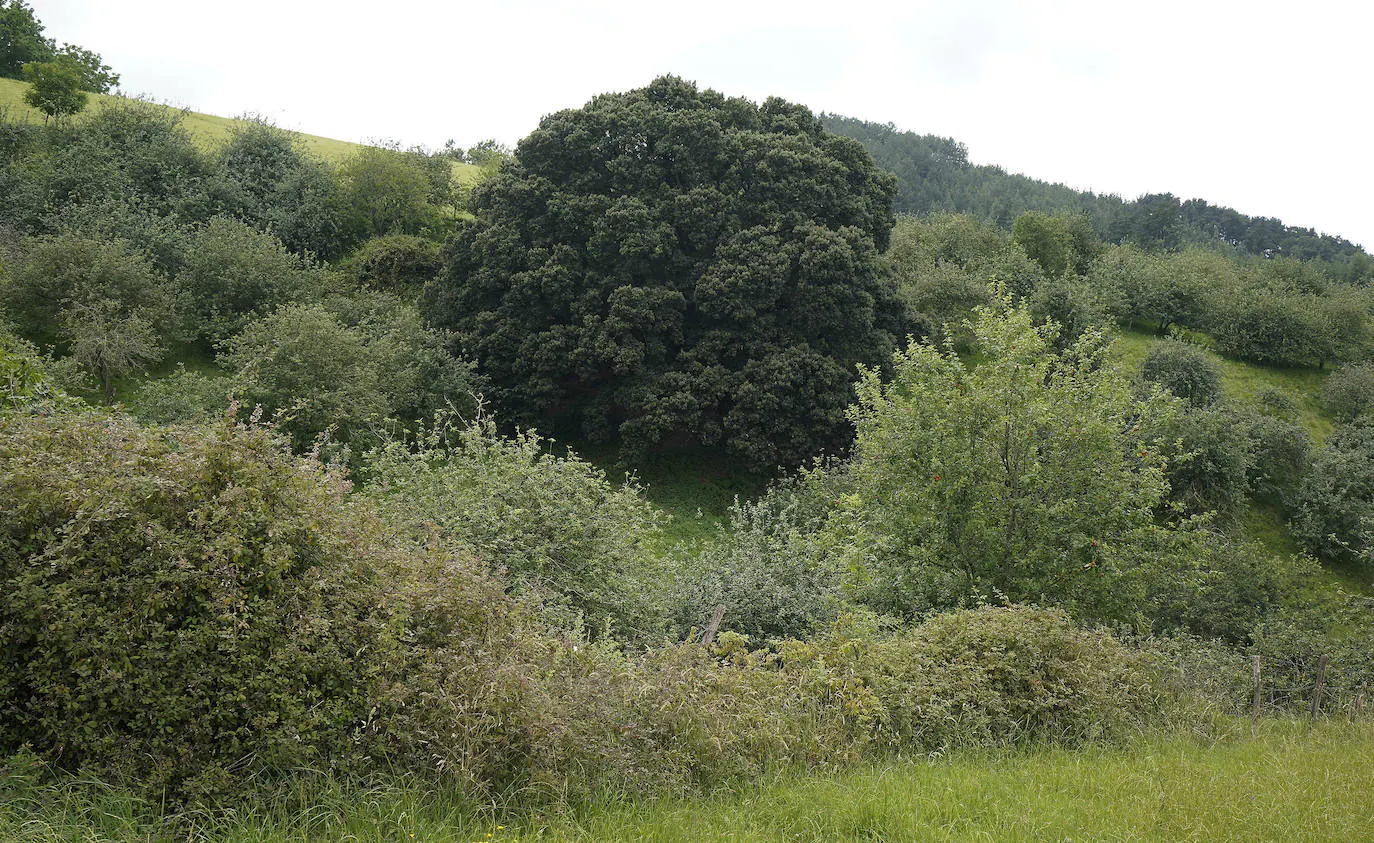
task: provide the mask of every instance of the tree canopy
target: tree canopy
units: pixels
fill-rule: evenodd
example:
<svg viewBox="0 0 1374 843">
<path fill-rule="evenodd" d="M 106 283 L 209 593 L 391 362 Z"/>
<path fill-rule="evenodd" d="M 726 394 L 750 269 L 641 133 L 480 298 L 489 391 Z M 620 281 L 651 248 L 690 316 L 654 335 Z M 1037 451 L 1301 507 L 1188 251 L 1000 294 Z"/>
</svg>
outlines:
<svg viewBox="0 0 1374 843">
<path fill-rule="evenodd" d="M 596 439 L 619 437 L 630 455 L 660 446 L 695 444 L 721 448 L 759 469 L 798 463 L 846 438 L 844 415 L 857 362 L 876 362 L 890 351 L 904 327 L 896 291 L 879 273 L 878 254 L 888 243 L 894 185 L 855 141 L 830 135 L 808 109 L 772 97 L 761 105 L 706 90 L 674 77 L 661 77 L 644 89 L 596 97 L 583 108 L 551 114 L 519 145 L 514 160 L 475 193 L 470 207 L 476 218 L 460 225 L 448 248 L 446 269 L 425 295 L 428 316 L 456 336 L 490 378 L 497 406 L 514 420 Z"/>
</svg>

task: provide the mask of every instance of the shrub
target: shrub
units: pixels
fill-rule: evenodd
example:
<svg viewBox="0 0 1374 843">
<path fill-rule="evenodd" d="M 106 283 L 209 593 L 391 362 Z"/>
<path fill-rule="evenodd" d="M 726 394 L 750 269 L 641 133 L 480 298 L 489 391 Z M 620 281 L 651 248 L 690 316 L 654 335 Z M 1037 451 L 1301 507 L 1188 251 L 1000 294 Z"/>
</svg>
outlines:
<svg viewBox="0 0 1374 843">
<path fill-rule="evenodd" d="M 1261 407 L 1268 411 L 1241 414 L 1237 420 L 1246 427 L 1251 442 L 1252 456 L 1249 483 L 1254 491 L 1286 505 L 1288 498 L 1309 469 L 1312 456 L 1312 440 L 1306 428 L 1300 423 L 1283 415 L 1283 411 L 1274 409 L 1272 404 L 1264 404 L 1262 395 Z"/>
<path fill-rule="evenodd" d="M 127 408 L 141 420 L 163 424 L 205 420 L 214 415 L 225 411 L 232 385 L 227 377 L 210 375 L 197 371 L 188 370 L 179 363 L 177 369 L 169 375 L 145 380 L 127 402 Z"/>
<path fill-rule="evenodd" d="M 1169 704 L 1156 659 L 1126 647 L 1108 633 L 1080 628 L 1061 610 L 1019 606 L 979 608 L 937 615 L 907 631 L 885 636 L 832 635 L 814 644 L 787 642 L 778 647 L 785 671 L 805 674 L 809 665 L 828 664 L 831 704 L 873 711 L 873 738 L 882 745 L 898 751 L 929 751 L 958 746 L 998 746 L 1043 741 L 1056 744 L 1074 744 L 1089 740 L 1119 738 L 1152 723 Z"/>
<path fill-rule="evenodd" d="M 1374 411 L 1374 363 L 1367 362 L 1348 365 L 1331 374 L 1323 384 L 1321 396 L 1323 405 L 1338 420 L 1347 422 Z"/>
<path fill-rule="evenodd" d="M 1310 469 L 1298 490 L 1292 524 L 1293 535 L 1313 553 L 1327 560 L 1353 562 L 1362 559 L 1370 563 L 1374 534 L 1374 421 L 1358 420 L 1335 431 L 1314 458 Z"/>
<path fill-rule="evenodd" d="M 877 370 L 865 370 L 851 416 L 857 425 L 852 491 L 839 497 L 841 513 L 832 519 L 835 541 L 858 594 L 873 607 L 903 615 L 962 605 L 983 595 L 1063 603 L 1092 618 L 1132 617 L 1140 608 L 1138 589 L 1149 576 L 1186 576 L 1164 549 L 1175 537 L 1159 527 L 1155 515 L 1167 495 L 1166 466 L 1153 432 L 1172 411 L 1164 398 L 1139 399 L 1124 374 L 1105 363 L 1106 345 L 1101 335 L 1092 331 L 1064 353 L 1053 349 L 1054 329 L 1034 326 L 1028 312 L 1003 299 L 995 307 L 978 309 L 970 327 L 981 360 L 970 367 L 951 351 L 917 344 L 894 356 L 890 380 Z"/>
<path fill-rule="evenodd" d="M 1172 339 L 1165 339 L 1153 342 L 1141 368 L 1140 377 L 1146 382 L 1159 384 L 1163 389 L 1197 407 L 1210 406 L 1221 397 L 1221 368 L 1208 353 L 1194 345 Z"/>
<path fill-rule="evenodd" d="M 364 244 L 348 258 L 347 264 L 359 282 L 384 290 L 417 293 L 424 284 L 436 277 L 442 265 L 439 246 L 431 241 L 409 235 L 397 234 L 375 238 Z"/>
<path fill-rule="evenodd" d="M 1255 444 L 1244 421 L 1228 407 L 1216 408 L 1193 408 L 1177 414 L 1163 433 L 1167 441 L 1169 497 L 1186 511 L 1197 514 L 1212 511 L 1228 515 L 1239 509 L 1245 502 L 1255 470 Z"/>
<path fill-rule="evenodd" d="M 484 416 L 447 431 L 442 421 L 411 447 L 397 441 L 368 454 L 364 464 L 370 493 L 397 519 L 422 532 L 430 528 L 449 541 L 468 548 L 494 570 L 506 571 L 512 583 L 545 601 L 552 617 L 565 628 L 573 628 L 581 617 L 595 635 L 609 622 L 619 635 L 643 639 L 662 627 L 661 572 L 650 548 L 657 537 L 659 516 L 631 482 L 615 487 L 601 471 L 572 454 L 560 457 L 547 452 L 548 444 L 532 431 L 519 431 L 512 439 L 499 436 L 492 421 Z"/>
<path fill-rule="evenodd" d="M 319 304 L 290 304 L 255 322 L 225 344 L 218 362 L 235 372 L 233 388 L 247 402 L 262 405 L 269 414 L 283 413 L 282 428 L 290 434 L 297 448 L 304 450 L 322 433 L 332 429 L 337 439 L 360 449 L 372 446 L 388 433 L 447 408 L 471 414 L 479 386 L 469 365 L 452 357 L 445 349 L 445 336 L 426 330 L 414 308 L 375 295 L 361 300 L 338 297 L 327 306 Z"/>
<path fill-rule="evenodd" d="M 195 328 L 200 335 L 212 341 L 221 341 L 239 332 L 255 317 L 266 315 L 284 304 L 318 298 L 322 291 L 317 269 L 289 251 L 274 237 L 228 217 L 217 216 L 187 238 L 186 249 L 178 280 L 189 294 L 195 315 Z"/>
<path fill-rule="evenodd" d="M 11 753 L 26 743 L 47 760 L 177 799 L 237 793 L 259 774 L 305 766 L 339 770 L 353 764 L 353 735 L 366 720 L 370 690 L 380 671 L 378 642 L 385 624 L 379 575 L 397 555 L 378 523 L 347 501 L 343 477 L 289 457 L 268 431 L 225 423 L 204 429 L 145 430 L 115 416 L 13 414 L 0 417 L 0 748 Z"/>
<path fill-rule="evenodd" d="M 321 305 L 287 305 L 265 318 L 250 324 L 243 332 L 230 340 L 219 358 L 220 364 L 236 372 L 235 390 L 250 404 L 261 405 L 270 418 L 280 415 L 280 425 L 298 450 L 308 449 L 319 434 L 330 429 L 344 443 L 374 435 L 371 431 L 382 426 L 389 410 L 381 384 L 385 374 L 369 364 L 366 337 L 341 323 L 335 315 Z"/>
<path fill-rule="evenodd" d="M 730 513 L 730 525 L 713 541 L 704 543 L 698 550 L 681 546 L 675 551 L 672 566 L 678 573 L 672 598 L 678 638 L 706 626 L 717 607 L 723 606 L 722 627 L 760 641 L 785 637 L 806 638 L 833 625 L 839 615 L 852 607 L 843 592 L 844 574 L 839 565 L 839 555 L 823 529 L 840 494 L 848 488 L 842 468 L 816 468 L 793 480 L 784 481 L 770 488 L 759 500 L 735 504 Z"/>
<path fill-rule="evenodd" d="M 217 156 L 226 191 L 225 203 L 253 225 L 268 230 L 293 252 L 314 255 L 323 260 L 331 260 L 343 253 L 357 237 L 351 226 L 343 193 L 329 166 L 307 154 L 300 137 L 282 130 L 259 117 L 238 121 Z"/>
</svg>

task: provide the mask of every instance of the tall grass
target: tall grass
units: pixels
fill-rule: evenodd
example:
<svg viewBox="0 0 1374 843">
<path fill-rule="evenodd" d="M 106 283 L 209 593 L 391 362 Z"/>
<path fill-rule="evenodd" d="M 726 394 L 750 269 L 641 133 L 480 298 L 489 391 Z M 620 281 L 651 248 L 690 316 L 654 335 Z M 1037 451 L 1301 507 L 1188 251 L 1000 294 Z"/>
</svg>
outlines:
<svg viewBox="0 0 1374 843">
<path fill-rule="evenodd" d="M 1025 840 L 1306 840 L 1358 841 L 1374 839 L 1374 816 L 1367 799 L 1374 790 L 1374 723 L 1274 721 L 1265 721 L 1253 739 L 1245 722 L 1228 723 L 1218 736 L 1176 735 L 1143 739 L 1125 747 L 961 753 L 871 765 L 827 776 L 780 773 L 765 781 L 703 799 L 617 802 L 536 809 L 476 805 L 398 781 L 359 791 L 332 785 L 282 795 L 277 806 L 222 817 L 207 813 L 165 818 L 152 806 L 88 781 L 33 785 L 20 771 L 0 778 L 0 840 L 156 840 L 188 837 L 232 841 L 323 840 L 397 841 L 636 840 L 650 841 Z"/>
</svg>

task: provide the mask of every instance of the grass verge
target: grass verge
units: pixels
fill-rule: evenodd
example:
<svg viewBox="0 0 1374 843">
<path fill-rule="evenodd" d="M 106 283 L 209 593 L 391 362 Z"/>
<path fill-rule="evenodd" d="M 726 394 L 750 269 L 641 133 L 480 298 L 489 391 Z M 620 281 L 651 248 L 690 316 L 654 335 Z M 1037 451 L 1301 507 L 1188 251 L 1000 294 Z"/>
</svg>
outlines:
<svg viewBox="0 0 1374 843">
<path fill-rule="evenodd" d="M 335 788 L 282 796 L 293 807 L 224 815 L 183 815 L 175 825 L 151 806 L 94 783 L 33 784 L 21 773 L 0 771 L 0 839 L 23 841 L 94 839 L 123 841 L 199 837 L 230 841 L 323 840 L 406 841 L 636 840 L 640 841 L 1033 840 L 1357 841 L 1374 839 L 1374 816 L 1368 811 L 1368 794 L 1374 791 L 1374 723 L 1264 721 L 1256 738 L 1239 722 L 1221 740 L 1182 735 L 1142 739 L 1126 747 L 962 753 L 875 765 L 831 775 L 779 774 L 766 781 L 706 798 L 623 802 L 523 811 L 478 806 L 419 787 L 391 784 L 360 791 Z"/>
</svg>

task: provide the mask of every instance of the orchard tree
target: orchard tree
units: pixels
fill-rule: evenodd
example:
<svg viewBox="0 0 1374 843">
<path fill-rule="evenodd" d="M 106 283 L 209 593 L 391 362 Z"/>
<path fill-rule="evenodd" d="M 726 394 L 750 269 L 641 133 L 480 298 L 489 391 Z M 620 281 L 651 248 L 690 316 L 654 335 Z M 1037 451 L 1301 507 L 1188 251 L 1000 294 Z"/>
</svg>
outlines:
<svg viewBox="0 0 1374 843">
<path fill-rule="evenodd" d="M 1142 365 L 1140 375 L 1142 380 L 1158 384 L 1166 391 L 1196 407 L 1208 406 L 1218 401 L 1222 395 L 1222 371 L 1220 365 L 1205 351 L 1197 346 L 1171 338 L 1158 341 L 1152 344 Z"/>
<path fill-rule="evenodd" d="M 95 302 L 77 304 L 63 312 L 61 320 L 62 335 L 69 347 L 72 358 L 90 371 L 98 378 L 105 403 L 112 403 L 115 396 L 115 380 L 154 363 L 161 358 L 165 350 L 156 325 L 156 316 L 145 313 L 140 309 L 129 311 L 113 300 L 102 299 Z"/>
<path fill-rule="evenodd" d="M 643 89 L 597 97 L 582 108 L 549 115 L 517 148 L 514 159 L 475 191 L 470 208 L 476 219 L 461 223 L 448 248 L 446 270 L 426 291 L 426 311 L 435 324 L 455 330 L 460 348 L 487 373 L 502 417 L 564 434 L 621 440 L 631 458 L 649 449 L 694 444 L 722 449 L 758 470 L 797 462 L 846 440 L 845 415 L 856 363 L 880 361 L 904 330 L 903 309 L 892 285 L 880 276 L 878 255 L 888 244 L 894 183 L 854 140 L 829 135 L 809 110 L 773 97 L 759 105 L 664 76 Z"/>
</svg>

